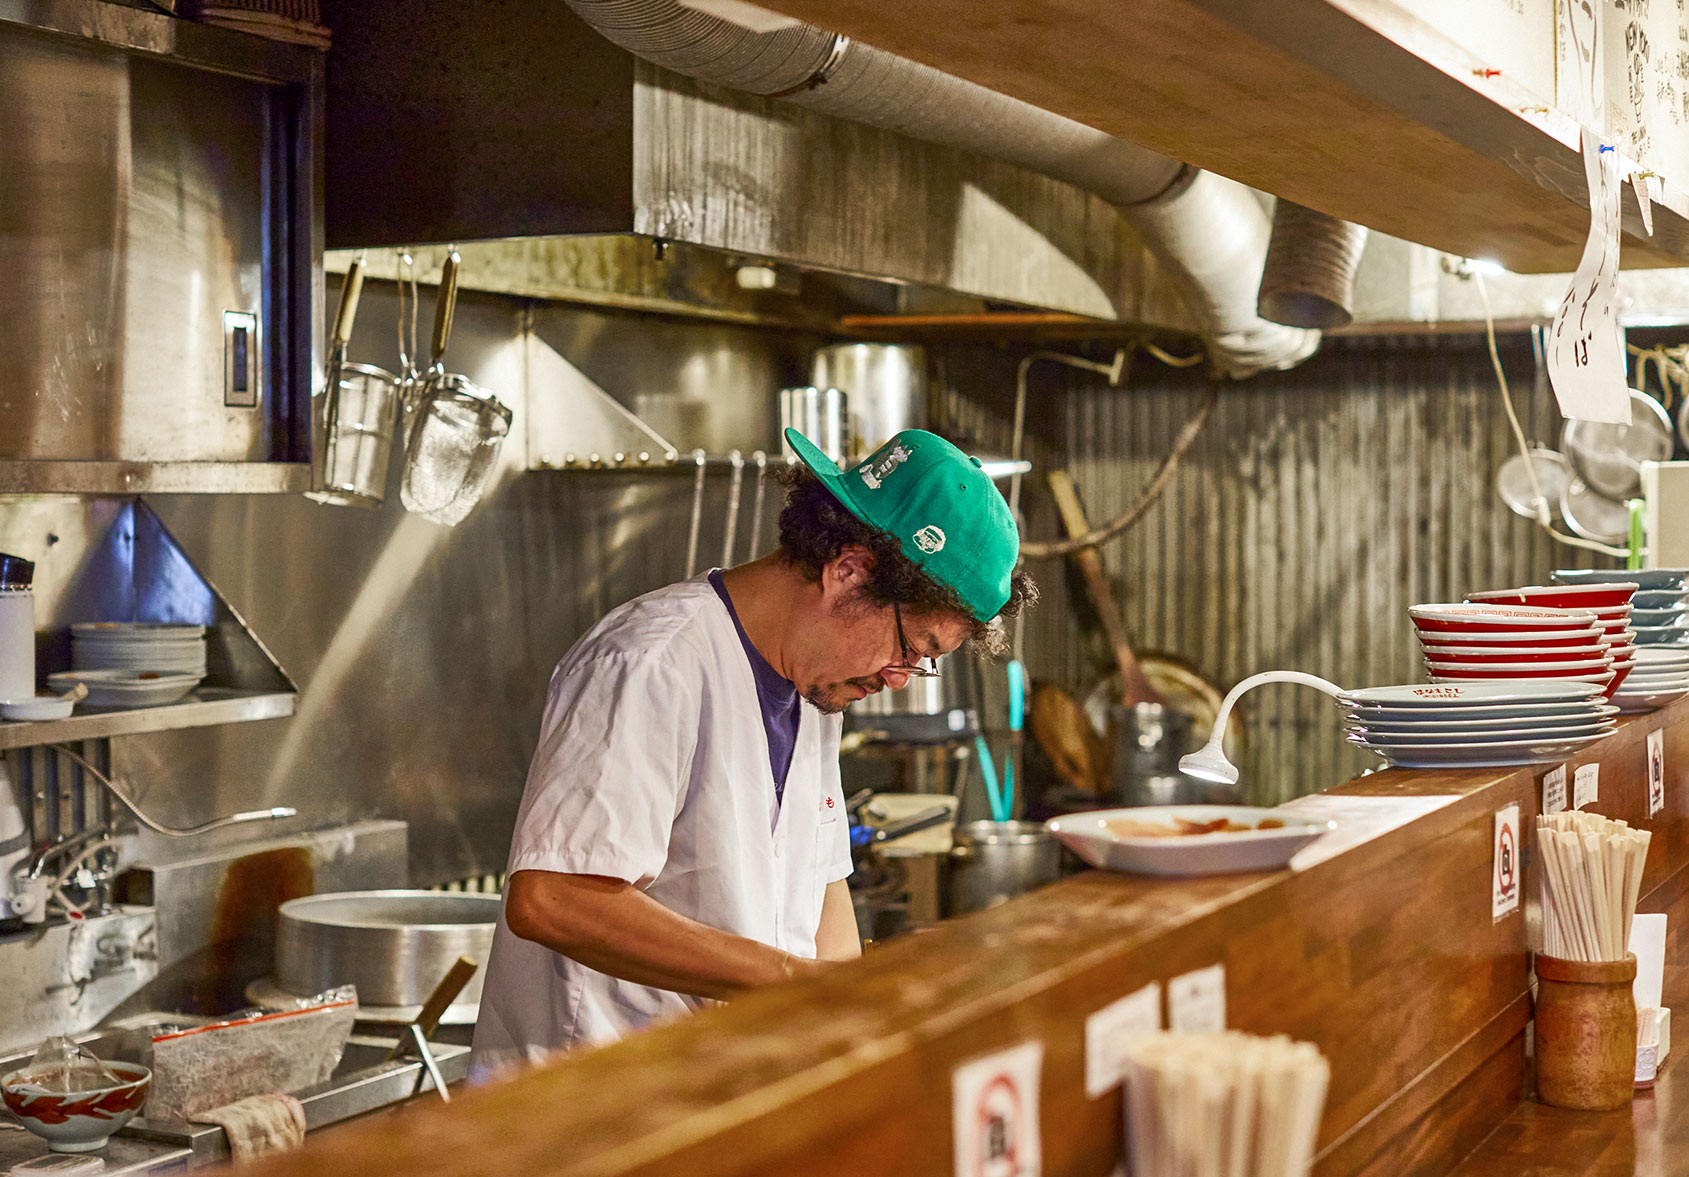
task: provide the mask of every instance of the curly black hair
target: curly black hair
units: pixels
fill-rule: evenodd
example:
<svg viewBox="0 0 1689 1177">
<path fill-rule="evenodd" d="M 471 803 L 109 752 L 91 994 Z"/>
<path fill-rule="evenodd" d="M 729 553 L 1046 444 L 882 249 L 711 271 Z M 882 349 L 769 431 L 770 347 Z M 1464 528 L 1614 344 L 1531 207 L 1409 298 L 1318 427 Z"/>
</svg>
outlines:
<svg viewBox="0 0 1689 1177">
<path fill-rule="evenodd" d="M 858 519 L 805 466 L 792 465 L 772 470 L 772 476 L 786 489 L 786 501 L 779 518 L 779 558 L 812 582 L 820 579 L 823 568 L 849 546 L 865 547 L 873 557 L 873 575 L 864 590 L 869 599 L 884 605 L 896 604 L 916 613 L 946 613 L 965 617 L 971 622 L 970 640 L 981 653 L 1000 658 L 1009 649 L 1002 622 L 1038 602 L 1037 585 L 1021 565 L 1011 575 L 1009 600 L 993 620 L 977 620 L 954 588 L 937 582 L 904 554 L 895 536 Z"/>
</svg>

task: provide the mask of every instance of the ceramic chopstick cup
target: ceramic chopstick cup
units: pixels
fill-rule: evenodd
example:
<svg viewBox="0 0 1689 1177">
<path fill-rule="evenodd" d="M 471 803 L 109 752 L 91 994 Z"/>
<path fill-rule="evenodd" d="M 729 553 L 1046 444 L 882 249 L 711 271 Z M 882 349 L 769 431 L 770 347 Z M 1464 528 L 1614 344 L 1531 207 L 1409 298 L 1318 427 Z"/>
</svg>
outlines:
<svg viewBox="0 0 1689 1177">
<path fill-rule="evenodd" d="M 1604 1112 L 1626 1106 L 1633 1099 L 1637 1020 L 1633 989 L 1637 968 L 1636 956 L 1628 954 L 1623 961 L 1573 961 L 1537 954 L 1535 964 L 1538 985 L 1535 1012 L 1535 1044 L 1539 1100 L 1553 1107 Z"/>
</svg>

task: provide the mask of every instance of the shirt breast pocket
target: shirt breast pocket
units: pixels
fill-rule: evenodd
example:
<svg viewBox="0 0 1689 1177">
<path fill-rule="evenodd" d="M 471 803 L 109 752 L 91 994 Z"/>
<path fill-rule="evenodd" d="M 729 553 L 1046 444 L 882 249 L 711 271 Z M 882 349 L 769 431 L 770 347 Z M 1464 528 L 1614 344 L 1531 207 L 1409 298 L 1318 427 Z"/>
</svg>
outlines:
<svg viewBox="0 0 1689 1177">
<path fill-rule="evenodd" d="M 833 847 L 839 835 L 839 817 L 833 816 L 819 822 L 816 829 L 810 867 L 813 881 L 812 896 L 812 930 L 818 926 L 828 883 L 828 876 L 834 854 Z"/>
</svg>

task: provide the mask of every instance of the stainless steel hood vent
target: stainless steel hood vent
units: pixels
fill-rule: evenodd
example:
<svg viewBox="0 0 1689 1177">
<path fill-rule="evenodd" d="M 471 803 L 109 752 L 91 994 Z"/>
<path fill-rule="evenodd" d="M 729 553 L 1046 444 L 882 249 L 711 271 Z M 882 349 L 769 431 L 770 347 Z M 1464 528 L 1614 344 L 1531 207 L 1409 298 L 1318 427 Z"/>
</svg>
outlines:
<svg viewBox="0 0 1689 1177">
<path fill-rule="evenodd" d="M 55 0 L 0 9 L 0 273 L 0 493 L 289 490 L 308 484 L 309 414 L 321 241 L 317 151 L 320 144 L 321 58 L 314 52 L 94 0 Z"/>
<path fill-rule="evenodd" d="M 664 0 L 570 0 L 581 20 L 558 5 L 506 0 L 468 8 L 436 0 L 401 6 L 340 4 L 331 14 L 337 45 L 329 63 L 329 245 L 351 247 L 582 233 L 634 233 L 798 265 L 960 292 L 979 299 L 1201 333 L 1220 367 L 1234 375 L 1294 364 L 1314 350 L 1317 334 L 1267 323 L 1254 310 L 1270 224 L 1255 194 L 1239 185 L 946 75 L 804 25 L 761 34 Z M 593 27 L 636 55 L 614 49 Z"/>
</svg>

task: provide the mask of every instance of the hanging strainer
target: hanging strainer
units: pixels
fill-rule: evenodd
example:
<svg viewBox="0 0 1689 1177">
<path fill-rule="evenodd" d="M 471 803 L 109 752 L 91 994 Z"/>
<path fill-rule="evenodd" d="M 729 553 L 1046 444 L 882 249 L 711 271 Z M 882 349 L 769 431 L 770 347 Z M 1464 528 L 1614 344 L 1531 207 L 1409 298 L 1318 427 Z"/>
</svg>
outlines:
<svg viewBox="0 0 1689 1177">
<path fill-rule="evenodd" d="M 493 394 L 462 375 L 448 374 L 442 365 L 455 310 L 459 256 L 454 250 L 448 255 L 441 278 L 432 343 L 432 362 L 414 399 L 401 488 L 401 501 L 408 511 L 448 527 L 464 519 L 480 499 L 495 472 L 499 454 L 514 416 Z"/>
<path fill-rule="evenodd" d="M 1496 477 L 1496 490 L 1508 507 L 1517 514 L 1534 520 L 1537 516 L 1535 501 L 1536 493 L 1531 478 L 1533 472 L 1551 511 L 1558 509 L 1564 492 L 1573 475 L 1570 465 L 1561 453 L 1541 446 L 1530 449 L 1528 460 L 1526 454 L 1515 454 L 1503 463 Z"/>
<path fill-rule="evenodd" d="M 1625 501 L 1597 494 L 1575 475 L 1567 484 L 1560 498 L 1561 513 L 1568 527 L 1576 534 L 1584 538 L 1608 544 L 1622 544 L 1628 538 L 1629 512 Z"/>
<path fill-rule="evenodd" d="M 1621 503 L 1641 494 L 1641 462 L 1669 460 L 1674 448 L 1670 418 L 1658 401 L 1642 392 L 1630 390 L 1632 422 L 1628 425 L 1568 420 L 1562 432 L 1561 448 L 1589 492 Z"/>
</svg>

